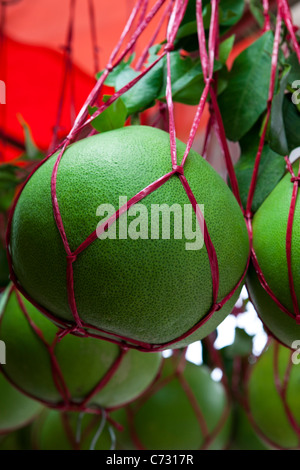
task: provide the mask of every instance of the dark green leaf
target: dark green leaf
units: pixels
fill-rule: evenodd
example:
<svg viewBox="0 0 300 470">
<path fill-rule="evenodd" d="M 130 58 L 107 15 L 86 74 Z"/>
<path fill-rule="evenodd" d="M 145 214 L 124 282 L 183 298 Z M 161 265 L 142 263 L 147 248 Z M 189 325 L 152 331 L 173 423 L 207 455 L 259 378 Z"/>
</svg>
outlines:
<svg viewBox="0 0 300 470">
<path fill-rule="evenodd" d="M 283 102 L 286 88 L 288 83 L 291 66 L 287 65 L 284 70 L 280 83 L 279 89 L 277 93 L 273 96 L 272 104 L 270 120 L 268 134 L 268 141 L 271 149 L 284 156 L 288 154 L 288 145 L 286 135 L 283 112 Z"/>
<path fill-rule="evenodd" d="M 299 133 L 300 125 L 300 113 L 297 108 L 295 104 L 293 104 L 292 100 L 292 96 L 289 94 L 284 96 L 283 105 L 283 109 L 284 123 L 287 143 L 288 145 L 288 152 L 290 152 L 295 148 L 300 146 L 300 131 Z"/>
<path fill-rule="evenodd" d="M 227 26 L 232 26 L 238 22 L 241 18 L 243 14 L 245 6 L 245 0 L 220 0 L 219 17 L 219 21 L 220 25 Z"/>
<path fill-rule="evenodd" d="M 247 133 L 266 109 L 268 96 L 271 66 L 271 61 L 273 42 L 274 37 L 272 32 L 268 31 L 257 40 L 237 57 L 231 70 L 229 76 L 229 82 L 227 87 L 220 97 L 219 103 L 226 133 L 229 140 L 238 141 Z"/>
<path fill-rule="evenodd" d="M 20 181 L 17 175 L 18 168 L 12 165 L 8 164 L 0 165 L 0 212 L 6 212 L 10 207 L 14 197 L 16 188 Z"/>
<path fill-rule="evenodd" d="M 198 60 L 193 60 L 189 57 L 182 57 L 179 51 L 175 51 L 171 53 L 171 72 L 172 94 L 174 101 L 190 105 L 198 105 L 204 86 L 203 73 L 199 58 Z M 163 84 L 158 99 L 163 100 L 165 99 L 167 78 L 167 70 L 166 59 L 164 62 L 164 75 Z M 215 61 L 214 71 L 217 71 L 221 69 L 222 65 L 219 61 Z"/>
<path fill-rule="evenodd" d="M 250 3 L 249 7 L 251 12 L 253 16 L 256 20 L 260 28 L 262 28 L 264 24 L 265 18 L 264 20 L 263 8 L 261 0 L 250 0 Z"/>
<path fill-rule="evenodd" d="M 259 168 L 258 176 L 252 206 L 253 213 L 255 212 L 281 179 L 285 171 L 285 161 L 283 157 L 271 150 L 268 144 L 265 144 L 262 153 Z M 241 155 L 239 160 L 235 166 L 235 170 L 240 192 L 243 207 L 246 208 L 246 205 L 254 166 L 255 158 L 258 150 L 259 140 L 259 127 L 257 124 L 252 130 L 243 137 L 240 142 L 241 151 Z"/>
<path fill-rule="evenodd" d="M 9 282 L 9 270 L 7 257 L 5 248 L 4 247 L 0 241 L 0 287 L 3 288 L 7 286 Z"/>
</svg>

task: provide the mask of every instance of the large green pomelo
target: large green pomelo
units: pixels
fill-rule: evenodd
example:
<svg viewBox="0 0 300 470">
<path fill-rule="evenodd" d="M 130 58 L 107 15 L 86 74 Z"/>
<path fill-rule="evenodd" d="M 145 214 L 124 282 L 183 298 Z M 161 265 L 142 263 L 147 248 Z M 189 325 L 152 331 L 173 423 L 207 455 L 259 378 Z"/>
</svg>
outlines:
<svg viewBox="0 0 300 470">
<path fill-rule="evenodd" d="M 88 450 L 92 447 L 96 450 L 110 450 L 113 442 L 109 430 L 109 424 L 106 422 L 102 431 L 98 439 L 95 439 L 95 444 L 92 442 L 97 434 L 102 422 L 102 416 L 89 414 L 85 414 L 81 415 L 77 412 L 65 413 L 64 414 L 54 410 L 46 410 L 34 424 L 32 431 L 32 439 L 35 450 Z"/>
<path fill-rule="evenodd" d="M 5 343 L 8 357 L 7 364 L 3 365 L 4 372 L 17 387 L 39 400 L 45 401 L 51 406 L 55 406 L 61 403 L 62 399 L 53 380 L 50 357 L 48 350 L 29 324 L 18 303 L 15 289 L 6 291 L 5 298 L 0 306 L 0 337 Z M 97 339 L 67 335 L 54 347 L 54 352 L 66 384 L 70 392 L 73 401 L 79 403 L 89 394 L 105 375 L 120 354 L 120 347 L 109 342 Z M 118 407 L 136 398 L 150 385 L 156 376 L 161 365 L 161 353 L 144 353 L 134 350 L 129 350 L 125 354 L 116 372 L 103 389 L 92 398 L 88 405 L 105 408 Z M 30 318 L 41 331 L 48 344 L 52 344 L 58 330 L 56 326 L 41 314 L 34 306 L 21 296 Z"/>
<path fill-rule="evenodd" d="M 255 422 L 262 432 L 265 437 L 269 439 L 276 445 L 284 449 L 300 448 L 299 443 L 299 436 L 292 427 L 284 407 L 283 402 L 275 386 L 274 363 L 274 349 L 275 341 L 272 341 L 268 348 L 258 359 L 254 365 L 251 372 L 248 384 L 248 396 L 250 411 Z M 300 427 L 300 403 L 299 399 L 300 373 L 300 366 L 292 363 L 291 351 L 284 346 L 278 345 L 279 349 L 279 376 L 282 384 L 287 369 L 291 367 L 287 388 L 287 403 L 293 415 L 296 422 Z"/>
<path fill-rule="evenodd" d="M 79 316 L 85 322 L 96 327 L 140 341 L 160 344 L 177 338 L 195 325 L 212 307 L 212 284 L 210 264 L 205 246 L 198 250 L 186 250 L 186 238 L 174 239 L 174 222 L 171 216 L 171 239 L 151 238 L 151 219 L 148 228 L 149 239 L 98 239 L 79 255 L 73 266 L 75 295 Z M 71 145 L 66 151 L 59 166 L 57 181 L 57 197 L 65 230 L 72 252 L 95 230 L 102 218 L 95 215 L 99 205 L 110 203 L 117 210 L 119 206 L 119 196 L 126 196 L 128 200 L 148 185 L 172 170 L 169 133 L 154 128 L 143 126 L 131 126 L 87 138 Z M 21 285 L 32 298 L 59 319 L 73 321 L 67 297 L 66 278 L 66 254 L 54 219 L 50 191 L 51 175 L 57 155 L 52 157 L 35 172 L 26 185 L 16 206 L 12 221 L 11 241 L 10 245 L 14 270 Z M 186 161 L 185 174 L 199 205 L 204 203 L 204 214 L 212 241 L 216 250 L 220 271 L 219 302 L 232 291 L 241 278 L 246 266 L 249 250 L 248 235 L 242 213 L 232 193 L 214 169 L 193 150 Z M 190 202 L 177 174 L 142 201 L 151 215 L 151 204 L 179 204 L 183 210 Z M 239 295 L 239 288 L 225 306 L 194 334 L 180 344 L 185 345 L 204 337 L 216 328 L 231 311 Z M 178 163 L 185 152 L 185 144 L 177 140 Z M 119 235 L 119 223 L 127 215 L 122 215 L 116 224 Z M 137 218 L 128 216 L 128 225 Z M 192 210 L 194 227 L 197 223 Z"/>
<path fill-rule="evenodd" d="M 25 426 L 29 423 L 34 420 L 37 415 L 41 412 L 43 408 L 40 403 L 26 396 L 14 388 L 5 378 L 0 371 L 0 435 L 8 433 Z"/>
<path fill-rule="evenodd" d="M 130 432 L 130 421 L 135 433 L 144 449 L 153 450 L 198 450 L 204 443 L 204 436 L 194 409 L 178 378 L 174 373 L 175 365 L 171 357 L 164 361 L 161 378 L 161 383 L 171 377 L 170 381 L 157 389 L 155 383 L 153 387 L 154 393 L 150 390 L 126 409 L 122 408 L 116 412 L 115 418 L 124 426 L 124 432 L 117 432 L 117 439 L 121 447 L 125 449 L 132 449 L 136 448 Z M 226 393 L 224 387 L 220 382 L 216 382 L 211 378 L 210 371 L 206 366 L 199 366 L 187 361 L 183 375 L 203 415 L 209 433 L 217 431 L 215 436 L 208 445 L 208 449 L 224 449 L 229 442 L 231 430 L 231 418 L 230 407 L 225 422 L 220 426 L 222 416 L 228 404 Z M 132 418 L 129 413 L 131 409 Z"/>
<path fill-rule="evenodd" d="M 293 186 L 290 173 L 287 173 L 256 212 L 253 219 L 253 247 L 262 272 L 270 288 L 278 300 L 292 313 L 294 312 L 292 300 L 290 292 L 286 251 L 286 237 L 288 217 L 292 195 Z M 292 348 L 292 343 L 300 338 L 300 327 L 295 320 L 281 310 L 261 286 L 254 269 L 250 268 L 247 283 L 251 299 L 262 320 L 270 331 L 276 338 L 287 346 Z M 293 278 L 296 294 L 300 306 L 300 271 L 299 267 L 300 247 L 300 208 L 299 199 L 297 196 L 292 235 L 292 268 Z M 296 172 L 297 164 L 294 169 Z"/>
</svg>

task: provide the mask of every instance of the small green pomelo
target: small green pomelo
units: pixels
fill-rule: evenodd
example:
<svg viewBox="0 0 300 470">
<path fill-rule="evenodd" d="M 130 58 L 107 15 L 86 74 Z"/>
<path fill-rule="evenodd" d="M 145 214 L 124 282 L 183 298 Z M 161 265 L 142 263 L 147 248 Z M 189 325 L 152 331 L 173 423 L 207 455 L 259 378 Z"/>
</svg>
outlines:
<svg viewBox="0 0 300 470">
<path fill-rule="evenodd" d="M 109 423 L 102 423 L 102 416 L 90 414 L 81 414 L 77 412 L 66 413 L 62 413 L 55 410 L 46 410 L 34 424 L 32 430 L 32 442 L 36 450 L 88 450 L 92 447 L 95 450 L 110 450 L 113 444 L 114 437 L 110 434 L 109 427 Z"/>
<path fill-rule="evenodd" d="M 206 449 L 224 449 L 229 441 L 231 430 L 231 414 L 225 390 L 222 384 L 213 380 L 207 367 L 187 362 L 182 374 L 185 384 L 183 385 L 175 371 L 176 364 L 171 357 L 164 361 L 161 377 L 146 394 L 126 408 L 122 408 L 114 414 L 114 418 L 124 427 L 124 432 L 117 432 L 117 441 L 122 449 L 135 449 L 141 447 L 148 450 L 197 450 L 201 448 Z M 209 434 L 212 440 L 206 440 Z M 139 440 L 139 445 L 135 440 L 135 436 Z M 199 409 L 202 416 L 199 420 Z M 193 399 L 197 405 L 196 410 Z M 185 391 L 188 386 L 189 392 Z"/>
<path fill-rule="evenodd" d="M 228 450 L 270 450 L 270 448 L 259 436 L 256 431 L 253 427 L 248 417 L 246 412 L 240 404 L 235 404 L 233 414 L 232 433 Z"/>
<path fill-rule="evenodd" d="M 33 425 L 28 425 L 16 431 L 4 435 L 0 435 L 0 450 L 9 450 L 13 451 L 20 450 L 33 450 L 32 443 L 31 434 Z"/>
<path fill-rule="evenodd" d="M 253 219 L 253 246 L 261 270 L 268 285 L 280 303 L 292 313 L 294 312 L 289 283 L 286 249 L 286 238 L 288 218 L 292 196 L 293 186 L 290 173 L 287 173 L 256 212 Z M 300 339 L 300 327 L 293 318 L 283 311 L 277 305 L 262 287 L 253 267 L 250 267 L 247 279 L 247 285 L 251 299 L 263 322 L 273 335 L 281 342 L 291 348 L 294 341 Z M 293 223 L 291 261 L 295 290 L 300 306 L 300 272 L 299 267 L 300 245 L 300 209 L 299 198 L 297 198 Z M 294 171 L 298 168 L 296 163 Z"/>
<path fill-rule="evenodd" d="M 52 345 L 59 330 L 55 325 L 42 315 L 34 306 L 21 296 L 22 301 L 31 321 L 40 330 L 47 345 L 38 336 L 24 314 L 17 299 L 16 290 L 10 287 L 0 308 L 0 338 L 5 342 L 8 360 L 3 367 L 3 372 L 16 386 L 36 399 L 54 407 L 63 403 L 62 395 L 55 384 L 53 375 L 51 358 L 48 345 Z M 113 343 L 93 338 L 83 338 L 72 335 L 67 335 L 54 345 L 54 354 L 60 369 L 65 384 L 68 390 L 73 404 L 80 404 L 94 389 L 108 372 L 120 355 L 122 349 Z M 117 369 L 106 385 L 87 402 L 89 407 L 113 408 L 123 405 L 139 396 L 152 382 L 156 376 L 161 365 L 161 353 L 142 353 L 133 349 L 126 351 Z"/>
<path fill-rule="evenodd" d="M 0 434 L 6 434 L 23 427 L 35 419 L 35 418 L 43 409 L 42 405 L 38 402 L 29 398 L 14 388 L 6 379 L 0 371 Z"/>
<path fill-rule="evenodd" d="M 79 317 L 91 326 L 141 342 L 160 344 L 174 340 L 184 334 L 195 325 L 212 309 L 212 280 L 210 264 L 205 244 L 200 250 L 202 238 L 195 214 L 178 174 L 174 174 L 168 181 L 119 218 L 111 227 L 105 239 L 98 238 L 80 254 L 73 264 L 75 298 Z M 75 251 L 109 214 L 101 212 L 105 203 L 117 211 L 122 197 L 128 200 L 159 178 L 172 171 L 169 133 L 148 126 L 130 126 L 90 137 L 70 145 L 65 152 L 59 165 L 57 177 L 57 198 L 64 227 L 71 251 Z M 68 302 L 66 279 L 67 260 L 62 241 L 54 219 L 51 198 L 51 176 L 57 154 L 50 158 L 32 175 L 20 196 L 12 218 L 10 247 L 14 271 L 21 285 L 35 302 L 61 320 L 71 322 L 73 318 Z M 199 205 L 204 204 L 204 215 L 219 263 L 219 283 L 218 302 L 231 293 L 243 276 L 249 253 L 249 240 L 243 216 L 234 196 L 220 176 L 199 154 L 191 150 L 186 162 L 184 173 Z M 226 304 L 218 311 L 195 333 L 179 344 L 183 346 L 206 336 L 231 312 L 240 292 L 240 287 Z M 156 225 L 152 220 L 153 211 L 160 209 L 163 204 L 166 209 L 171 231 L 161 218 Z M 177 141 L 178 164 L 180 163 L 186 147 L 182 142 Z M 181 219 L 179 227 L 172 214 L 175 204 Z M 191 223 L 184 223 L 184 210 L 190 218 Z M 145 221 L 145 208 L 147 224 L 145 232 L 141 227 Z"/>
<path fill-rule="evenodd" d="M 256 424 L 264 436 L 272 442 L 274 447 L 277 446 L 282 449 L 299 449 L 299 435 L 292 425 L 285 408 L 284 401 L 281 397 L 276 387 L 275 380 L 275 347 L 279 348 L 278 361 L 279 381 L 283 390 L 285 381 L 288 378 L 286 385 L 286 403 L 299 429 L 300 421 L 300 409 L 299 394 L 300 372 L 299 365 L 293 364 L 291 354 L 294 354 L 287 348 L 278 344 L 275 346 L 275 341 L 273 340 L 266 351 L 265 350 L 254 365 L 250 374 L 248 385 L 248 400 L 250 412 Z"/>
</svg>

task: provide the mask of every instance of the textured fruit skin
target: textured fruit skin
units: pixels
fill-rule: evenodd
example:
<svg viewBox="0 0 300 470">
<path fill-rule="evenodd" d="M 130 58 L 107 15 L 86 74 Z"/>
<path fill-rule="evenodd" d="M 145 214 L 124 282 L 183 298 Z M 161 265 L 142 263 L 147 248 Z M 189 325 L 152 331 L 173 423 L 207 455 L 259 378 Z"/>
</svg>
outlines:
<svg viewBox="0 0 300 470">
<path fill-rule="evenodd" d="M 43 408 L 40 403 L 27 397 L 14 388 L 5 378 L 0 372 L 0 435 L 8 433 L 21 428 L 35 419 L 36 416 L 41 412 Z"/>
<path fill-rule="evenodd" d="M 270 439 L 279 447 L 285 449 L 299 448 L 299 438 L 293 429 L 288 419 L 284 409 L 283 403 L 276 389 L 274 378 L 274 340 L 268 348 L 260 357 L 257 362 L 253 367 L 248 384 L 248 396 L 250 411 L 256 423 L 265 436 Z M 300 381 L 300 369 L 298 365 L 292 365 L 287 388 L 287 402 L 299 427 L 300 421 L 299 385 Z M 283 346 L 279 346 L 279 376 L 282 382 L 287 368 L 291 360 L 291 351 L 287 348 Z"/>
<path fill-rule="evenodd" d="M 212 308 L 212 287 L 211 272 L 206 248 L 186 251 L 185 247 L 186 239 L 150 240 L 150 224 L 149 220 L 149 240 L 98 239 L 79 255 L 73 266 L 75 295 L 79 317 L 85 322 L 96 327 L 140 341 L 159 344 L 176 339 L 195 325 Z M 57 197 L 64 226 L 71 250 L 75 250 L 96 228 L 101 219 L 95 215 L 99 204 L 110 203 L 117 209 L 119 205 L 119 196 L 126 196 L 128 200 L 145 187 L 172 170 L 169 133 L 146 126 L 131 126 L 91 137 L 73 144 L 66 151 L 59 166 L 57 180 Z M 50 190 L 51 175 L 55 160 L 54 155 L 36 171 L 26 185 L 17 204 L 13 215 L 10 245 L 14 270 L 21 285 L 32 298 L 59 319 L 73 320 L 67 299 L 66 278 L 66 256 L 53 215 Z M 195 152 L 191 150 L 185 166 L 185 175 L 199 205 L 204 203 L 204 214 L 210 235 L 218 257 L 220 272 L 219 302 L 232 291 L 240 280 L 246 267 L 249 251 L 248 235 L 242 213 L 233 195 L 222 179 L 208 163 Z M 150 209 L 150 204 L 191 204 L 177 174 L 142 201 Z M 240 288 L 220 311 L 216 312 L 208 322 L 179 346 L 188 344 L 206 336 L 229 314 L 239 295 Z M 184 154 L 185 144 L 177 140 L 178 163 Z"/>
<path fill-rule="evenodd" d="M 95 435 L 101 423 L 102 417 L 89 414 L 83 414 L 80 427 L 80 438 L 79 443 L 76 443 L 76 437 L 78 422 L 80 418 L 79 413 L 66 413 L 65 419 L 68 421 L 69 429 L 69 433 L 66 429 L 66 425 L 64 425 L 63 414 L 55 410 L 46 410 L 34 424 L 32 431 L 32 442 L 36 450 L 89 450 Z M 110 450 L 112 444 L 112 440 L 108 429 L 108 425 L 106 424 L 94 448 L 96 450 Z"/>
<path fill-rule="evenodd" d="M 144 449 L 153 450 L 198 450 L 204 443 L 204 438 L 194 409 L 178 380 L 175 376 L 171 381 L 157 391 L 146 399 L 141 397 L 141 407 L 138 400 L 128 407 L 136 411 L 133 416 L 133 424 L 136 434 Z M 219 422 L 226 406 L 228 406 L 226 393 L 222 384 L 212 380 L 209 369 L 204 366 L 200 366 L 187 362 L 184 372 L 184 376 L 195 397 L 203 415 L 209 432 L 213 431 Z M 136 448 L 129 431 L 129 421 L 124 409 L 119 409 L 114 416 L 124 427 L 124 431 L 117 434 L 117 439 L 121 447 L 125 449 L 132 449 Z M 227 419 L 208 447 L 210 449 L 224 449 L 229 441 L 231 429 L 231 416 L 230 411 Z M 174 373 L 174 364 L 171 359 L 165 359 L 161 377 L 164 379 Z"/>
<path fill-rule="evenodd" d="M 253 247 L 262 272 L 269 286 L 276 297 L 290 312 L 294 313 L 289 284 L 286 251 L 286 234 L 288 217 L 292 195 L 293 185 L 290 173 L 287 173 L 256 212 L 253 219 Z M 252 301 L 262 320 L 270 331 L 277 339 L 288 347 L 292 347 L 293 341 L 300 338 L 300 327 L 294 319 L 280 309 L 261 286 L 253 268 L 248 272 L 247 284 Z M 297 196 L 292 235 L 292 270 L 295 289 L 300 306 L 300 272 L 299 268 L 300 246 L 300 208 L 299 199 Z"/>
<path fill-rule="evenodd" d="M 31 396 L 54 407 L 62 403 L 62 398 L 54 383 L 51 368 L 50 356 L 47 349 L 28 323 L 17 301 L 15 290 L 10 291 L 10 295 L 6 295 L 6 302 L 2 302 L 0 310 L 0 338 L 5 342 L 8 360 L 3 367 L 4 372 L 16 386 Z M 116 360 L 120 353 L 120 348 L 114 344 L 94 338 L 82 338 L 67 334 L 55 347 L 55 354 L 73 402 L 81 402 L 94 388 Z M 103 389 L 92 398 L 88 405 L 97 407 L 110 408 L 121 406 L 134 399 L 142 393 L 152 382 L 156 376 L 161 365 L 161 353 L 144 354 L 135 350 L 131 350 L 126 352 L 116 372 Z M 56 326 L 46 318 L 31 304 L 22 297 L 26 309 L 32 321 L 42 332 L 44 337 L 48 343 L 52 344 L 58 330 Z"/>
</svg>

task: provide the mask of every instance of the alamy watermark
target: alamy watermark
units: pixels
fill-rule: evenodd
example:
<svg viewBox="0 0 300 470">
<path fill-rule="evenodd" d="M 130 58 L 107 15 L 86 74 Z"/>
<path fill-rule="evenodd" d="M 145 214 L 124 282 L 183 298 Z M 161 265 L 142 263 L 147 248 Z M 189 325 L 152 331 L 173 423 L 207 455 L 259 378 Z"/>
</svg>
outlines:
<svg viewBox="0 0 300 470">
<path fill-rule="evenodd" d="M 300 340 L 294 340 L 291 346 L 292 349 L 296 349 L 295 350 L 292 354 L 291 359 L 294 365 L 299 365 L 300 363 Z"/>
<path fill-rule="evenodd" d="M 155 240 L 162 239 L 167 240 L 172 239 L 186 239 L 185 250 L 200 250 L 204 244 L 204 204 L 197 204 L 195 211 L 191 204 L 185 204 L 183 205 L 175 203 L 170 206 L 167 204 L 151 204 L 149 207 L 141 203 L 136 203 L 127 208 L 128 200 L 126 196 L 119 196 L 119 206 L 117 209 L 111 204 L 101 204 L 97 209 L 96 216 L 102 218 L 97 226 L 96 231 L 98 238 L 102 240 L 107 239 L 116 239 L 123 240 L 129 238 L 133 240 Z M 116 210 L 120 210 L 120 214 L 118 225 L 115 223 L 117 218 L 116 214 Z"/>
<path fill-rule="evenodd" d="M 293 104 L 298 105 L 300 104 L 300 80 L 294 80 L 291 86 L 292 86 L 293 90 L 294 88 L 295 90 L 292 95 L 292 100 Z"/>
</svg>

